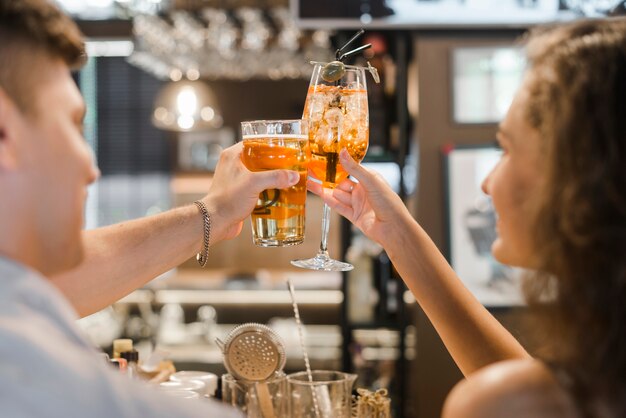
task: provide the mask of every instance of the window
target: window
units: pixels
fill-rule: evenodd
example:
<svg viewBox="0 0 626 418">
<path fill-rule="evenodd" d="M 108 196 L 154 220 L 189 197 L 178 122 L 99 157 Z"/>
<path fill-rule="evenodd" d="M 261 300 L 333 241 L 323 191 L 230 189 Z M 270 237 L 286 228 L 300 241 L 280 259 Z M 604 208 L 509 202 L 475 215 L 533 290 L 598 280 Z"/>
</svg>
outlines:
<svg viewBox="0 0 626 418">
<path fill-rule="evenodd" d="M 497 123 L 504 117 L 521 82 L 525 66 L 525 59 L 521 48 L 509 47 L 461 47 L 453 49 L 452 58 L 453 120 L 457 123 Z"/>
<path fill-rule="evenodd" d="M 94 150 L 102 176 L 90 189 L 86 210 L 86 228 L 93 228 L 147 215 L 168 209 L 172 203 L 169 192 L 170 166 L 169 144 L 166 132 L 161 131 L 152 126 L 150 120 L 154 98 L 163 83 L 127 63 L 124 57 L 97 56 L 91 58 L 79 75 L 79 84 L 88 108 L 85 130 L 85 137 Z"/>
</svg>

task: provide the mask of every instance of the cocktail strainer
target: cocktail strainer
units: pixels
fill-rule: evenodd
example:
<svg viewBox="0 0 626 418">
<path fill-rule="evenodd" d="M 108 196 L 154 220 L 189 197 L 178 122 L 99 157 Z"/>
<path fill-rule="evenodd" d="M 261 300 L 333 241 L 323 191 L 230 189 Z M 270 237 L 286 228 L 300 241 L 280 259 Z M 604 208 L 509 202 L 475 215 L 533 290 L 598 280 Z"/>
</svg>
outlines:
<svg viewBox="0 0 626 418">
<path fill-rule="evenodd" d="M 280 337 L 270 328 L 262 324 L 254 323 L 245 323 L 234 328 L 229 334 L 225 342 L 215 339 L 222 352 L 225 366 L 227 370 L 235 379 L 253 384 L 258 400 L 258 405 L 263 418 L 275 418 L 271 398 L 266 381 L 282 370 L 286 361 L 284 345 Z"/>
<path fill-rule="evenodd" d="M 218 345 L 222 351 L 225 366 L 228 371 L 235 379 L 250 382 L 258 382 L 268 380 L 276 373 L 282 371 L 286 361 L 286 357 L 284 345 L 280 337 L 270 328 L 262 324 L 254 323 L 245 323 L 234 328 L 227 337 L 225 342 L 216 339 Z"/>
</svg>

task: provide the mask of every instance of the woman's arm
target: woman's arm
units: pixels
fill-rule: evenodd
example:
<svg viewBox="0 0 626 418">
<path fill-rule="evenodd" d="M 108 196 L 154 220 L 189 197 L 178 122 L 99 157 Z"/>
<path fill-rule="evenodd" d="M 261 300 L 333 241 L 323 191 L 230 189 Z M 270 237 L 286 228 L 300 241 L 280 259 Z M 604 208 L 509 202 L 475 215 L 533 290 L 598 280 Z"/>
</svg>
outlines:
<svg viewBox="0 0 626 418">
<path fill-rule="evenodd" d="M 342 166 L 360 182 L 355 184 L 347 180 L 331 192 L 322 189 L 319 185 L 309 182 L 310 190 L 321 195 L 326 203 L 357 226 L 368 236 L 384 247 L 395 267 L 436 329 L 453 358 L 463 373 L 467 375 L 487 365 L 501 360 L 525 358 L 530 357 L 518 342 L 482 305 L 464 286 L 430 238 L 412 217 L 401 200 L 391 189 L 383 179 L 354 162 L 344 149 L 340 155 Z"/>
<path fill-rule="evenodd" d="M 93 313 L 109 305 L 157 276 L 178 265 L 200 251 L 203 239 L 203 216 L 194 204 L 153 216 L 84 232 L 84 260 L 77 268 L 54 277 L 52 281 L 67 297 L 81 316 Z M 207 195 L 203 199 L 211 218 L 211 234 L 210 245 L 214 245 L 220 241 L 233 238 L 239 234 L 243 221 L 253 210 L 260 192 L 269 188 L 286 188 L 296 183 L 299 178 L 298 173 L 285 170 L 276 170 L 253 173 L 246 169 L 240 161 L 241 143 L 223 151 Z"/>
<path fill-rule="evenodd" d="M 396 225 L 396 229 L 390 236 L 385 248 L 396 269 L 434 326 L 455 361 L 463 373 L 467 375 L 485 366 L 503 360 L 525 358 L 529 356 L 518 342 L 484 307 L 465 287 L 427 234 L 414 220 L 403 217 Z"/>
</svg>

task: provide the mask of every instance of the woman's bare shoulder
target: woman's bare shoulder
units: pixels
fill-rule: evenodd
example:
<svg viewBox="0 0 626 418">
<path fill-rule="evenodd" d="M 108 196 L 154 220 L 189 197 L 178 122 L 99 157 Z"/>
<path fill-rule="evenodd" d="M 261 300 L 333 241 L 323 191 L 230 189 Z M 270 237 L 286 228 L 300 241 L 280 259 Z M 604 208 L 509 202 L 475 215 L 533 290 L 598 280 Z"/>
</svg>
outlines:
<svg viewBox="0 0 626 418">
<path fill-rule="evenodd" d="M 542 362 L 531 360 L 512 360 L 500 362 L 484 368 L 469 376 L 455 387 L 449 395 L 444 407 L 443 418 L 472 418 L 476 417 L 487 418 L 496 417 L 527 418 L 574 418 L 578 416 L 576 410 L 570 397 L 557 381 L 550 370 Z"/>
</svg>

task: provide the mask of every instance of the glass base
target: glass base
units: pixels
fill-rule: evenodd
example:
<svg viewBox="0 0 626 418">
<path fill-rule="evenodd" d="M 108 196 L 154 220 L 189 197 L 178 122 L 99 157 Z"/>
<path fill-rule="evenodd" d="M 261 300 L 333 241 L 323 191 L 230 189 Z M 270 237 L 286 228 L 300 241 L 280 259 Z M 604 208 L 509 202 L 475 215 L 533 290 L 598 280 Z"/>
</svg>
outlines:
<svg viewBox="0 0 626 418">
<path fill-rule="evenodd" d="M 353 270 L 354 266 L 348 263 L 332 259 L 324 252 L 320 252 L 314 258 L 293 260 L 292 259 L 291 264 L 297 267 L 302 268 L 323 271 L 348 271 Z"/>
<path fill-rule="evenodd" d="M 254 237 L 253 240 L 254 244 L 261 247 L 282 247 L 298 245 L 304 242 L 304 237 L 296 237 L 284 239 L 268 238 L 258 238 Z"/>
</svg>

